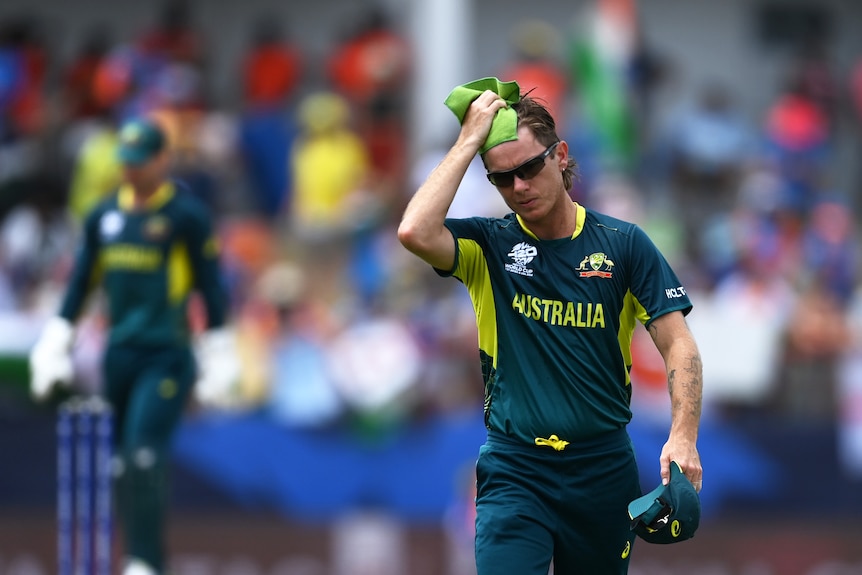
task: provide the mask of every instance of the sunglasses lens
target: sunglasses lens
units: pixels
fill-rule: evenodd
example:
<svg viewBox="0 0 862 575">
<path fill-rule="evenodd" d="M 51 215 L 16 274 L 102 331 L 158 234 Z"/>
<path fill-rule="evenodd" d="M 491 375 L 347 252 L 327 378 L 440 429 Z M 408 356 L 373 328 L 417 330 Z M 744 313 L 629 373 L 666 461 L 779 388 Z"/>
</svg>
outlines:
<svg viewBox="0 0 862 575">
<path fill-rule="evenodd" d="M 494 186 L 506 188 L 514 185 L 514 177 L 516 176 L 523 181 L 531 179 L 537 175 L 543 168 L 545 164 L 545 160 L 557 145 L 558 141 L 548 148 L 543 153 L 512 170 L 504 172 L 495 172 L 486 174 L 488 179 Z"/>
<path fill-rule="evenodd" d="M 515 173 L 521 180 L 528 180 L 536 176 L 541 171 L 545 164 L 545 157 L 540 158 L 536 158 L 522 165 Z"/>
<path fill-rule="evenodd" d="M 488 178 L 491 183 L 496 186 L 501 187 L 511 187 L 514 183 L 514 172 L 503 172 L 497 173 L 488 174 Z"/>
</svg>

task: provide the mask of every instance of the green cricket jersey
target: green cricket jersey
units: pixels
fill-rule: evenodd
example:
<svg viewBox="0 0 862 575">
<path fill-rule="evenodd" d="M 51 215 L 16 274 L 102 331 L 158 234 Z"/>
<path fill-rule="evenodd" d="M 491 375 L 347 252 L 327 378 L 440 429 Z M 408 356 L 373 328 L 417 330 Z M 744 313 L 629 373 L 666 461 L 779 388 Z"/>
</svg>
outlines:
<svg viewBox="0 0 862 575">
<path fill-rule="evenodd" d="M 640 227 L 578 206 L 578 222 L 573 237 L 549 241 L 537 239 L 514 213 L 502 218 L 446 219 L 446 225 L 457 241 L 456 258 L 453 270 L 436 270 L 440 275 L 457 277 L 468 289 L 476 314 L 485 391 L 485 419 L 487 427 L 527 442 L 563 449 L 567 441 L 578 440 L 623 427 L 631 420 L 631 341 L 637 320 L 647 326 L 653 318 L 679 309 L 686 315 L 692 307 L 685 290 L 663 256 Z"/>
<path fill-rule="evenodd" d="M 118 192 L 98 205 L 85 219 L 82 243 L 60 311 L 62 317 L 74 321 L 81 312 L 88 293 L 99 284 L 105 293 L 109 323 L 109 345 L 184 346 L 189 344 L 190 336 L 187 308 L 191 291 L 198 290 L 202 297 L 210 329 L 224 325 L 228 300 L 219 274 L 217 248 L 208 211 L 197 199 L 176 189 L 175 184 L 167 182 L 153 195 L 143 209 L 133 209 L 133 190 L 122 186 Z"/>
</svg>

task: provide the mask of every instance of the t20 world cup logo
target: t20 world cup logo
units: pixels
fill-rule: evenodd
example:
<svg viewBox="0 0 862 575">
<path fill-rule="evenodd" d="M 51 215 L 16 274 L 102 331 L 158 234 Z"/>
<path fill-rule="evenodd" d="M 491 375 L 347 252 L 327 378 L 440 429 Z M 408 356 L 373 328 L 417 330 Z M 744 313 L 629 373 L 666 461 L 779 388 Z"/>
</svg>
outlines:
<svg viewBox="0 0 862 575">
<path fill-rule="evenodd" d="M 515 245 L 507 255 L 515 262 L 513 263 L 508 263 L 505 267 L 507 271 L 521 275 L 528 276 L 533 276 L 533 270 L 526 267 L 537 256 L 537 248 L 525 242 L 522 242 Z"/>
</svg>

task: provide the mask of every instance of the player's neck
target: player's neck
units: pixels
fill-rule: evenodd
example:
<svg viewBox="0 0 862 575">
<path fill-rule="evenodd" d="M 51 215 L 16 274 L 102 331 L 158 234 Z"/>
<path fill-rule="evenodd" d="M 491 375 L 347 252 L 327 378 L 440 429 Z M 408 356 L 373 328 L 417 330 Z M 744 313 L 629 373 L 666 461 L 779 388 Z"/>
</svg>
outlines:
<svg viewBox="0 0 862 575">
<path fill-rule="evenodd" d="M 577 225 L 577 205 L 567 198 L 566 201 L 556 205 L 543 217 L 535 220 L 522 220 L 531 233 L 541 240 L 552 240 L 566 238 L 570 238 L 575 232 Z"/>
<path fill-rule="evenodd" d="M 160 189 L 160 184 L 155 184 L 157 185 L 134 187 L 134 195 L 133 193 L 134 200 L 134 208 L 142 208 L 146 207 L 149 201 L 156 193 Z"/>
</svg>

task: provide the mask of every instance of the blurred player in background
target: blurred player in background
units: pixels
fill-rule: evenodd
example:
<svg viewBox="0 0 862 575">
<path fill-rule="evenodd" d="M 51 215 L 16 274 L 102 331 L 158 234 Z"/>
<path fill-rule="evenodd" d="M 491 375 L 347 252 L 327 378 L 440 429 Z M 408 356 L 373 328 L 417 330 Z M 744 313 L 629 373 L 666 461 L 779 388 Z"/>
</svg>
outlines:
<svg viewBox="0 0 862 575">
<path fill-rule="evenodd" d="M 397 233 L 403 245 L 435 268 L 441 276 L 453 276 L 466 285 L 474 304 L 485 387 L 484 413 L 488 436 L 477 461 L 476 558 L 478 575 L 546 575 L 552 562 L 556 573 L 627 573 L 634 537 L 627 512 L 628 503 L 641 495 L 635 456 L 626 428 L 631 418 L 631 339 L 637 320 L 645 325 L 665 362 L 672 407 L 672 429 L 659 457 L 662 482 L 668 482 L 671 460 L 678 462 L 697 490 L 701 488 L 702 468 L 696 444 L 701 410 L 702 370 L 698 349 L 684 319 L 692 305 L 674 273 L 647 235 L 635 225 L 587 209 L 569 198 L 575 164 L 549 110 L 537 101 L 497 82 L 498 90 L 475 90 L 472 100 L 456 90 L 446 101 L 462 122 L 459 138 L 409 202 Z M 480 153 L 489 178 L 513 212 L 503 218 L 447 218 L 447 212 L 470 162 Z M 506 116 L 497 113 L 510 110 L 511 134 L 506 137 Z"/>
<path fill-rule="evenodd" d="M 115 410 L 115 490 L 127 558 L 123 575 L 154 575 L 166 572 L 165 527 L 170 443 L 192 392 L 203 405 L 229 406 L 240 375 L 233 334 L 227 323 L 228 301 L 221 281 L 218 254 L 208 210 L 169 178 L 171 161 L 164 131 L 153 121 L 136 118 L 120 129 L 118 153 L 125 178 L 118 191 L 93 209 L 84 222 L 82 243 L 59 313 L 48 322 L 30 355 L 32 396 L 40 400 L 47 398 L 56 384 L 70 384 L 74 376 L 71 354 L 76 324 L 91 288 L 100 285 L 105 296 L 109 330 L 103 361 L 104 394 Z M 189 320 L 188 307 L 193 291 L 200 293 L 207 320 L 206 330 L 195 337 Z M 198 367 L 192 343 L 196 338 Z"/>
</svg>

